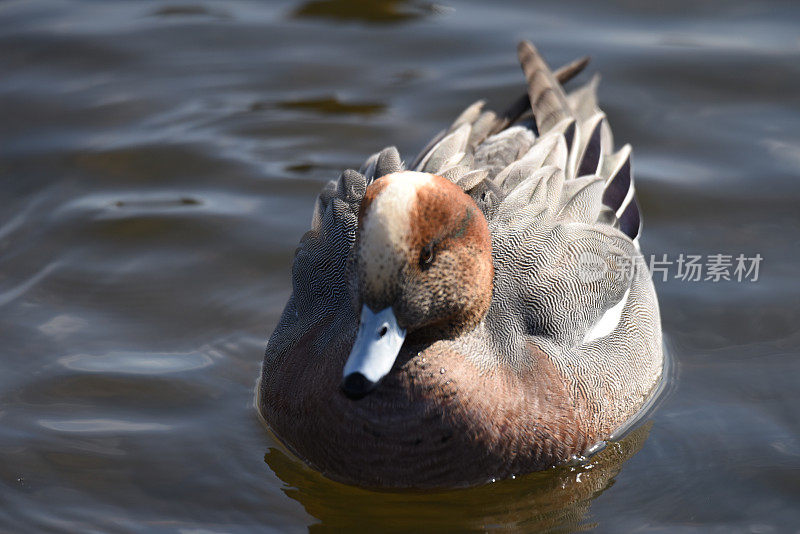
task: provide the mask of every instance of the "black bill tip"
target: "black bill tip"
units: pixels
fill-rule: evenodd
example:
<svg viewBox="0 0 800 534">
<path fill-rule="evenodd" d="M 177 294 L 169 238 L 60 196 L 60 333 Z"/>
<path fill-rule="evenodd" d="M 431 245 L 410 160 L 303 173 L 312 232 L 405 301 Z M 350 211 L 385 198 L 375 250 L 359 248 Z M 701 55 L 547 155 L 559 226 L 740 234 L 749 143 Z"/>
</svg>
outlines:
<svg viewBox="0 0 800 534">
<path fill-rule="evenodd" d="M 353 372 L 344 378 L 341 384 L 341 388 L 345 395 L 350 399 L 357 400 L 362 398 L 373 390 L 376 384 L 367 378 L 360 372 Z"/>
</svg>

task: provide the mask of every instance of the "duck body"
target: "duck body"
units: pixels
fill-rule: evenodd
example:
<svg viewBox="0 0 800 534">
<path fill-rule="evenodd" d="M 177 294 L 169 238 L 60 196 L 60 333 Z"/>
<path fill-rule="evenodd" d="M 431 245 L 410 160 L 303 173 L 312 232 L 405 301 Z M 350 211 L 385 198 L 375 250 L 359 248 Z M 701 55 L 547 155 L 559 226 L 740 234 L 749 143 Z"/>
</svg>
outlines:
<svg viewBox="0 0 800 534">
<path fill-rule="evenodd" d="M 630 146 L 614 151 L 609 126 L 596 104 L 596 79 L 566 96 L 559 82 L 582 67 L 573 65 L 553 74 L 530 43 L 521 43 L 519 53 L 529 93 L 501 114 L 483 110 L 481 101 L 468 108 L 405 169 L 394 147 L 372 155 L 359 172 L 350 170 L 324 188 L 317 202 L 310 231 L 302 238 L 292 268 L 293 293 L 269 341 L 259 386 L 258 409 L 277 437 L 303 461 L 334 480 L 374 488 L 428 488 L 472 485 L 550 467 L 583 455 L 633 418 L 651 396 L 662 374 L 663 359 L 657 298 L 638 246 L 640 219 L 630 172 Z"/>
</svg>

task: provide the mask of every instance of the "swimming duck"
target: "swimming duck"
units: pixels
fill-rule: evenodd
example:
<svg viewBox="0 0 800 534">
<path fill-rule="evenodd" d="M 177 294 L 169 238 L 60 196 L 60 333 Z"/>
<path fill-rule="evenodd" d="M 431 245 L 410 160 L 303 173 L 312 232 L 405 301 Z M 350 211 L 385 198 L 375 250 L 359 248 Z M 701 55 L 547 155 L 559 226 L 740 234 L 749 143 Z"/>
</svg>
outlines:
<svg viewBox="0 0 800 534">
<path fill-rule="evenodd" d="M 394 146 L 372 155 L 359 171 L 347 170 L 323 189 L 315 205 L 311 229 L 302 238 L 292 266 L 293 292 L 266 349 L 257 403 L 261 415 L 283 445 L 309 465 L 336 481 L 374 488 L 428 488 L 472 485 L 555 466 L 587 454 L 633 418 L 651 396 L 662 374 L 663 360 L 660 321 L 655 291 L 639 250 L 640 218 L 632 181 L 629 144 L 615 151 L 608 121 L 595 102 L 598 77 L 567 95 L 561 85 L 583 69 L 587 60 L 577 61 L 553 73 L 532 44 L 523 41 L 517 51 L 527 82 L 527 93 L 501 114 L 485 110 L 482 100 L 470 106 L 406 167 Z"/>
</svg>

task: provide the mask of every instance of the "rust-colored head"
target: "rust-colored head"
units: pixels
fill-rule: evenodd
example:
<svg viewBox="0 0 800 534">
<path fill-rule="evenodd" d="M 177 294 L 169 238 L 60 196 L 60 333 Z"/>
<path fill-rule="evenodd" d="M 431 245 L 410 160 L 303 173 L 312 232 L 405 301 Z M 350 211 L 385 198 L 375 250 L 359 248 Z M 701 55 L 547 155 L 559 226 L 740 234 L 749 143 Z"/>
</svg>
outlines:
<svg viewBox="0 0 800 534">
<path fill-rule="evenodd" d="M 391 307 L 397 319 L 398 325 L 416 339 L 453 337 L 476 326 L 488 309 L 492 295 L 493 273 L 490 236 L 486 219 L 473 200 L 456 185 L 442 177 L 426 173 L 404 171 L 381 177 L 368 187 L 359 214 L 359 225 L 356 255 L 361 303 L 376 311 Z"/>
</svg>

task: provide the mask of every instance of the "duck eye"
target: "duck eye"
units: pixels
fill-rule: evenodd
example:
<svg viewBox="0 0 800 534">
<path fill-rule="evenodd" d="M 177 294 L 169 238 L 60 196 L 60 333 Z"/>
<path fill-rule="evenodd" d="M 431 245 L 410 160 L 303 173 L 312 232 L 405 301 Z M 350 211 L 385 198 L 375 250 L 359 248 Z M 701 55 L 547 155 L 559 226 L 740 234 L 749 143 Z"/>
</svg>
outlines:
<svg viewBox="0 0 800 534">
<path fill-rule="evenodd" d="M 421 251 L 420 256 L 419 262 L 421 267 L 424 268 L 428 266 L 432 263 L 434 256 L 433 246 L 429 244 L 423 247 Z"/>
</svg>

